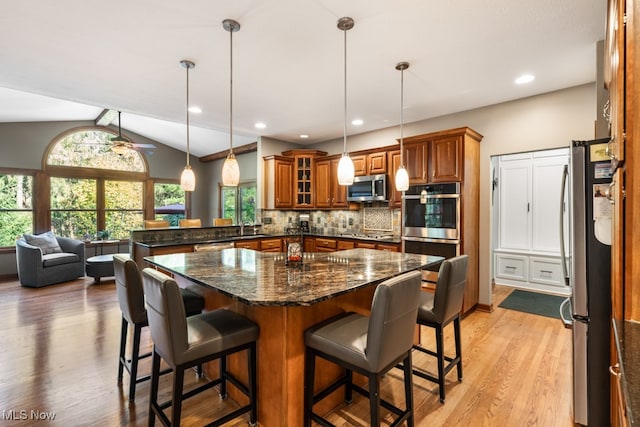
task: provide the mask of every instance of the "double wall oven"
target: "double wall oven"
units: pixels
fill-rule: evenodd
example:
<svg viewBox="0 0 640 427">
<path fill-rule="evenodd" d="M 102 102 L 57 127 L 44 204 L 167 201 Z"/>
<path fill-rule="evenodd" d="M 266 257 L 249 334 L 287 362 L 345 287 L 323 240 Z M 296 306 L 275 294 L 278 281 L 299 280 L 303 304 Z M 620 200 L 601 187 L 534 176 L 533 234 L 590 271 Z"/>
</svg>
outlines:
<svg viewBox="0 0 640 427">
<path fill-rule="evenodd" d="M 450 258 L 460 254 L 460 218 L 461 212 L 460 183 L 443 183 L 439 184 L 418 185 L 412 186 L 405 192 L 403 200 L 403 251 L 409 253 L 436 255 Z"/>
</svg>

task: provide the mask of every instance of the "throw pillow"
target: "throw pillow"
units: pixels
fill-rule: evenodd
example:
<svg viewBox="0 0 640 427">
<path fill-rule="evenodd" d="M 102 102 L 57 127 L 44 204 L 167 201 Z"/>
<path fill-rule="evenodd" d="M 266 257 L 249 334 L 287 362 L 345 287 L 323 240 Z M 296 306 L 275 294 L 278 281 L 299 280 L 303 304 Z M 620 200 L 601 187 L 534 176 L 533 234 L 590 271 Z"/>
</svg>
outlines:
<svg viewBox="0 0 640 427">
<path fill-rule="evenodd" d="M 39 247 L 44 255 L 54 253 L 61 253 L 63 252 L 56 239 L 55 235 L 50 231 L 39 235 L 24 234 L 25 241 L 29 244 L 35 246 Z"/>
</svg>

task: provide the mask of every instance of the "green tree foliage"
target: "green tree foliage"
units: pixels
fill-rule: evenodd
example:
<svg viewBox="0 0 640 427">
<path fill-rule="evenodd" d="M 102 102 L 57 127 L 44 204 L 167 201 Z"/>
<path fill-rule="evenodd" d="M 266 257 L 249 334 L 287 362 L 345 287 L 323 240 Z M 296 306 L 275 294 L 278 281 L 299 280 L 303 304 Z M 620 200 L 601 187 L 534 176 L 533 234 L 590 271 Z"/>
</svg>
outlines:
<svg viewBox="0 0 640 427">
<path fill-rule="evenodd" d="M 80 238 L 87 236 L 94 237 L 97 231 L 97 184 L 95 179 L 65 178 L 59 178 L 51 177 L 51 228 L 56 235 Z"/>
<path fill-rule="evenodd" d="M 134 150 L 129 150 L 121 154 L 114 153 L 111 149 L 111 139 L 115 135 L 99 130 L 85 130 L 69 134 L 56 143 L 50 152 L 46 162 L 51 165 L 78 167 L 87 167 L 101 169 L 144 172 L 146 167 L 140 153 Z"/>
<path fill-rule="evenodd" d="M 15 245 L 15 239 L 25 233 L 31 233 L 33 229 L 33 214 L 32 210 L 33 190 L 33 179 L 31 176 L 17 175 L 0 175 L 0 246 L 11 246 Z"/>
</svg>

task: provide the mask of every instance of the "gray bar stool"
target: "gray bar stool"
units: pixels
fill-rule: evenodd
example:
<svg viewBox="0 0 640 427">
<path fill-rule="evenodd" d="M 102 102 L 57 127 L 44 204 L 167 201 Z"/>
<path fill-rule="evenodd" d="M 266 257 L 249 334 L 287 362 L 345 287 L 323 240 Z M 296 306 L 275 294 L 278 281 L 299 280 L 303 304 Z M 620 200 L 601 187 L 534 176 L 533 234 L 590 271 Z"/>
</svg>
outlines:
<svg viewBox="0 0 640 427">
<path fill-rule="evenodd" d="M 370 317 L 355 313 L 345 313 L 321 323 L 305 331 L 305 369 L 304 426 L 309 427 L 312 420 L 326 426 L 332 426 L 329 422 L 313 412 L 312 406 L 345 384 L 345 401 L 352 402 L 352 390 L 370 398 L 370 426 L 380 426 L 380 406 L 384 407 L 398 416 L 393 425 L 398 425 L 406 421 L 408 426 L 413 426 L 412 368 L 411 353 L 421 285 L 421 274 L 417 270 L 397 276 L 382 283 L 376 288 L 371 307 Z M 380 379 L 388 371 L 402 361 L 404 368 L 405 411 L 382 399 L 379 394 Z M 315 369 L 315 360 L 317 356 L 346 368 L 345 375 L 314 395 Z M 369 384 L 369 392 L 352 383 L 353 372 L 367 376 Z"/>
<path fill-rule="evenodd" d="M 445 375 L 457 365 L 458 380 L 462 382 L 461 342 L 460 329 L 460 314 L 462 307 L 467 274 L 468 255 L 462 255 L 443 261 L 440 267 L 435 293 L 421 292 L 417 320 L 417 324 L 435 328 L 436 342 L 436 352 L 420 346 L 413 346 L 417 350 L 437 358 L 438 376 L 416 369 L 412 370 L 414 374 L 422 378 L 435 382 L 439 385 L 439 392 L 440 400 L 443 404 L 445 400 Z M 454 325 L 455 347 L 455 358 L 444 355 L 444 346 L 443 329 L 452 321 Z"/>
<path fill-rule="evenodd" d="M 140 355 L 140 340 L 142 328 L 148 326 L 147 311 L 145 307 L 144 294 L 141 274 L 136 263 L 125 254 L 114 254 L 113 259 L 113 267 L 115 278 L 118 301 L 122 314 L 122 319 L 118 374 L 118 384 L 122 383 L 124 368 L 130 374 L 129 401 L 134 402 L 135 398 L 136 384 L 150 379 L 150 375 L 138 377 L 138 363 L 140 359 L 151 357 L 151 352 Z M 205 302 L 203 297 L 187 289 L 182 289 L 179 294 L 185 305 L 186 315 L 190 316 L 201 313 L 204 308 Z M 133 326 L 133 340 L 130 359 L 125 356 L 129 323 Z M 201 366 L 197 374 L 201 376 Z"/>
<path fill-rule="evenodd" d="M 220 395 L 225 399 L 227 382 L 231 382 L 235 387 L 249 398 L 249 403 L 214 421 L 208 425 L 220 425 L 246 413 L 250 413 L 250 424 L 255 425 L 257 421 L 257 373 L 256 344 L 259 334 L 259 326 L 242 316 L 225 309 L 218 309 L 187 318 L 177 283 L 167 275 L 151 268 L 145 268 L 143 272 L 143 283 L 147 304 L 150 331 L 154 345 L 153 354 L 149 418 L 149 426 L 154 426 L 156 415 L 164 425 L 180 426 L 182 400 L 220 384 Z M 220 374 L 218 378 L 183 394 L 184 371 L 189 368 L 216 359 L 220 359 Z M 244 384 L 226 370 L 226 357 L 230 355 L 247 349 L 248 373 L 248 384 Z M 161 358 L 174 370 L 172 394 L 172 400 L 162 403 L 157 402 Z M 163 411 L 168 407 L 172 407 L 171 422 Z"/>
</svg>

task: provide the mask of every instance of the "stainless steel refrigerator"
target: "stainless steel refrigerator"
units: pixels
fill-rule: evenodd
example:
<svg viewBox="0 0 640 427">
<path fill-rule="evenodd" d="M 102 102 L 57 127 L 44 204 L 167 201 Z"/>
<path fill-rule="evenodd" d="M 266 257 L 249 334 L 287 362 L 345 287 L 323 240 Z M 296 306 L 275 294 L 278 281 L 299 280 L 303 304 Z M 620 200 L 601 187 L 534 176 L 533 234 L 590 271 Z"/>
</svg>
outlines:
<svg viewBox="0 0 640 427">
<path fill-rule="evenodd" d="M 589 141 L 572 141 L 570 167 L 566 172 L 569 207 L 562 212 L 561 224 L 569 224 L 568 232 L 561 230 L 561 238 L 568 234 L 568 247 L 565 252 L 565 241 L 561 244 L 566 281 L 571 288 L 570 307 L 571 318 L 564 322 L 572 327 L 573 343 L 572 355 L 573 365 L 573 408 L 574 422 L 581 425 L 596 426 L 609 426 L 610 390 L 609 374 L 610 356 L 611 293 L 610 281 L 611 267 L 611 206 L 607 197 L 612 173 L 611 162 L 606 153 L 607 139 Z"/>
</svg>

